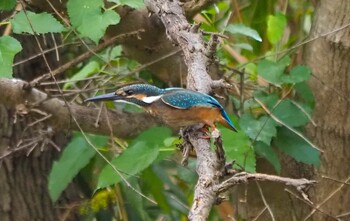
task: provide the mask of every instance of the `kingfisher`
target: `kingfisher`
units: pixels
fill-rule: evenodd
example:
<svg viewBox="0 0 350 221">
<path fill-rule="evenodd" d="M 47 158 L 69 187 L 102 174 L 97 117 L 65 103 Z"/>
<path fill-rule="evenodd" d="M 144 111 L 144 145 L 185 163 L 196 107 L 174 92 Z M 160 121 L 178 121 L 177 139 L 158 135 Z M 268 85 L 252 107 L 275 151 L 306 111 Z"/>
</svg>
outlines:
<svg viewBox="0 0 350 221">
<path fill-rule="evenodd" d="M 135 84 L 131 85 L 125 86 L 114 92 L 86 99 L 85 101 L 95 102 L 98 101 L 124 101 L 138 105 L 144 108 L 148 112 L 153 115 L 160 118 L 165 123 L 172 127 L 186 127 L 201 123 L 214 129 L 216 128 L 214 123 L 218 122 L 230 130 L 237 131 L 221 104 L 216 99 L 209 95 L 199 92 L 181 88 L 170 88 L 162 89 L 152 85 L 146 84 Z"/>
</svg>

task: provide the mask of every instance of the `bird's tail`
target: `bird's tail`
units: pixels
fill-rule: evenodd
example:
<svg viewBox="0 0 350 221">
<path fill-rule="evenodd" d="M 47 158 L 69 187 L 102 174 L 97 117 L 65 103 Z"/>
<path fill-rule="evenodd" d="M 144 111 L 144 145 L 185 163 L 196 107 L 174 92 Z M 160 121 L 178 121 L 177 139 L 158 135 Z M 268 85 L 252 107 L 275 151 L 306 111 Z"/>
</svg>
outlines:
<svg viewBox="0 0 350 221">
<path fill-rule="evenodd" d="M 225 111 L 223 109 L 221 112 L 220 118 L 219 116 L 218 122 L 227 128 L 236 132 L 237 132 L 237 130 L 230 119 L 229 118 Z"/>
</svg>

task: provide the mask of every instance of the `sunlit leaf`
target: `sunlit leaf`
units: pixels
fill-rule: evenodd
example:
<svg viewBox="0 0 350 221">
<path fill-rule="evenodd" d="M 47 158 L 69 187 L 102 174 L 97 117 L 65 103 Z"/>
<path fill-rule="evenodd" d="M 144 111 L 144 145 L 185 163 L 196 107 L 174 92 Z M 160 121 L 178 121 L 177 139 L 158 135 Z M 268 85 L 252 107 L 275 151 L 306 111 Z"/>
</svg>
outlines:
<svg viewBox="0 0 350 221">
<path fill-rule="evenodd" d="M 136 9 L 145 7 L 144 1 L 142 0 L 108 0 L 109 2 L 113 2 L 117 4 L 124 5 L 128 5 L 128 6 Z"/>
<path fill-rule="evenodd" d="M 98 62 L 94 61 L 91 61 L 80 70 L 80 71 L 73 75 L 73 77 L 69 79 L 72 82 L 69 82 L 64 85 L 64 89 L 66 89 L 70 87 L 70 86 L 76 82 L 84 79 L 99 71 L 100 70 L 100 66 Z"/>
<path fill-rule="evenodd" d="M 69 0 L 67 4 L 68 13 L 71 20 L 72 25 L 77 29 L 82 36 L 88 37 L 96 43 L 97 43 L 104 34 L 108 26 L 119 23 L 120 17 L 115 11 L 109 10 L 102 12 L 102 7 L 103 9 L 104 4 L 103 0 L 86 0 L 82 1 L 78 0 Z"/>
<path fill-rule="evenodd" d="M 55 18 L 51 15 L 45 12 L 41 13 L 36 13 L 29 11 L 25 12 L 28 14 L 26 14 L 22 11 L 15 15 L 13 19 L 11 19 L 11 24 L 13 25 L 13 29 L 14 33 L 26 33 L 33 34 L 33 29 L 36 34 L 54 33 L 58 33 L 61 32 L 65 30 L 64 26 Z"/>
<path fill-rule="evenodd" d="M 257 41 L 261 42 L 262 40 L 258 32 L 255 30 L 242 24 L 230 24 L 226 27 L 226 31 L 230 32 L 232 34 L 239 34 L 252 38 Z"/>
<path fill-rule="evenodd" d="M 287 22 L 286 18 L 283 14 L 279 13 L 274 16 L 275 15 L 269 15 L 267 21 L 267 33 L 268 39 L 271 44 L 275 44 L 282 38 Z"/>
<path fill-rule="evenodd" d="M 48 187 L 50 196 L 53 201 L 56 201 L 64 190 L 81 169 L 87 165 L 96 152 L 87 142 L 83 136 L 79 133 L 76 133 L 70 142 L 64 150 L 59 160 L 54 163 L 49 176 Z M 88 139 L 97 147 L 100 147 L 105 145 L 108 139 L 107 137 L 101 136 L 91 135 L 87 135 Z"/>
<path fill-rule="evenodd" d="M 15 55 L 22 50 L 22 47 L 19 41 L 18 41 L 14 38 L 10 36 L 2 36 L 0 39 L 0 77 L 12 78 L 12 70 L 13 60 Z"/>
<path fill-rule="evenodd" d="M 308 143 L 303 139 L 292 132 L 286 128 L 283 127 L 278 130 L 277 140 L 276 138 L 275 142 L 276 146 L 281 150 L 287 154 L 291 156 L 296 160 L 303 163 L 315 165 L 313 166 L 319 166 L 320 164 L 320 152 L 314 148 Z"/>
</svg>

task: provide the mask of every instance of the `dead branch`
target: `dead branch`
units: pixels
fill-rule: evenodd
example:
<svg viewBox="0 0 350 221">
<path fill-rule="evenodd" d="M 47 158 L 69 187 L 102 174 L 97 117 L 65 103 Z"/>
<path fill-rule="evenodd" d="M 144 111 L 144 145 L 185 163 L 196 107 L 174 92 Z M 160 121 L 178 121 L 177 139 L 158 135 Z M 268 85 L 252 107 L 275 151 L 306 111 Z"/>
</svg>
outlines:
<svg viewBox="0 0 350 221">
<path fill-rule="evenodd" d="M 291 178 L 265 174 L 257 173 L 251 173 L 241 172 L 243 173 L 238 173 L 227 179 L 226 180 L 215 187 L 215 191 L 219 193 L 224 192 L 236 185 L 245 183 L 246 184 L 250 181 L 268 181 L 282 183 L 288 186 L 292 186 L 299 190 L 303 190 L 307 187 L 316 183 L 316 181 L 310 180 L 303 178 L 299 179 L 295 179 Z"/>
</svg>

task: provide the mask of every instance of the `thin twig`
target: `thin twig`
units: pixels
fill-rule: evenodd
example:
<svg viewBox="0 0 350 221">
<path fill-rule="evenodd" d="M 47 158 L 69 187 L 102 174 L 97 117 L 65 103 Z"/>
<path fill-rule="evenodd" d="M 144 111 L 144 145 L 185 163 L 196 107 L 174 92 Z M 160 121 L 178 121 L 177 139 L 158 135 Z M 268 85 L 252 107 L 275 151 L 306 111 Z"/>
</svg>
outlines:
<svg viewBox="0 0 350 221">
<path fill-rule="evenodd" d="M 271 217 L 272 221 L 275 221 L 275 218 L 271 209 L 265 198 L 262 190 L 259 183 L 257 182 L 255 182 L 257 186 L 263 202 L 269 213 Z"/>
<path fill-rule="evenodd" d="M 315 207 L 314 208 L 305 218 L 304 221 L 308 220 L 315 212 L 317 210 L 324 204 L 329 200 L 345 186 L 346 186 L 346 182 L 347 184 L 350 180 L 350 177 L 348 177 L 339 187 L 332 192 L 321 202 Z"/>
</svg>

